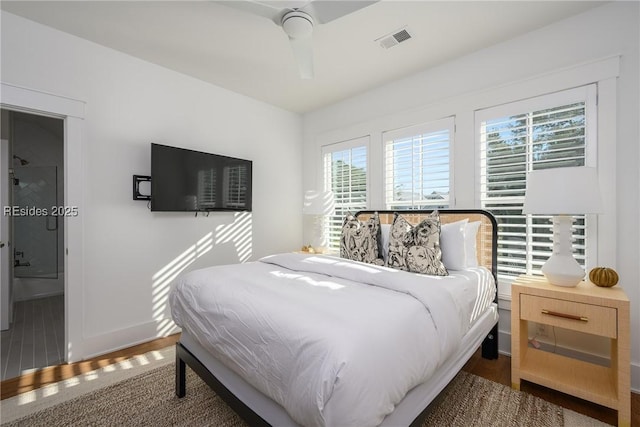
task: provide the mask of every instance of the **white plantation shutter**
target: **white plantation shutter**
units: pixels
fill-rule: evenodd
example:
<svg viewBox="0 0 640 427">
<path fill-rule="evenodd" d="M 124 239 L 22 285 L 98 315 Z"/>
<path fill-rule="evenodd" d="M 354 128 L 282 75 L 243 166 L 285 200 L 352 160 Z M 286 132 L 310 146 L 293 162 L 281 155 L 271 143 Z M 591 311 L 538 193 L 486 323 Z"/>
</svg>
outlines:
<svg viewBox="0 0 640 427">
<path fill-rule="evenodd" d="M 550 216 L 522 214 L 526 185 L 527 172 L 546 168 L 584 166 L 594 157 L 595 137 L 595 86 L 589 86 L 479 111 L 476 116 L 480 134 L 480 196 L 482 208 L 489 210 L 496 216 L 498 223 L 498 277 L 509 284 L 519 274 L 540 274 L 540 268 L 552 253 L 553 234 Z M 574 216 L 573 245 L 574 255 L 580 264 L 585 265 L 587 253 L 587 234 L 588 218 L 583 215 Z"/>
<path fill-rule="evenodd" d="M 327 222 L 327 232 L 329 248 L 333 250 L 339 250 L 341 229 L 344 218 L 348 212 L 354 213 L 367 208 L 368 195 L 367 178 L 368 169 L 367 165 L 369 137 L 364 137 L 322 147 L 324 178 L 324 189 L 333 192 L 335 200 L 335 213 Z"/>
<path fill-rule="evenodd" d="M 387 209 L 403 209 L 414 208 L 419 209 L 444 208 L 450 205 L 451 196 L 450 185 L 452 136 L 454 132 L 454 118 L 449 118 L 428 123 L 383 133 L 383 137 L 385 157 L 385 200 Z"/>
</svg>

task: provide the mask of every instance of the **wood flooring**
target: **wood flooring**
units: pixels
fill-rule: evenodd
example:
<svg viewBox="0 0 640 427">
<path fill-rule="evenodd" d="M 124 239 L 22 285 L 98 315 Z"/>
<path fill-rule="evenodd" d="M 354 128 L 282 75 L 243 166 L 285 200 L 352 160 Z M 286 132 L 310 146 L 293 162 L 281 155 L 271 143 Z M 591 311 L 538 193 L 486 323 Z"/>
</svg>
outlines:
<svg viewBox="0 0 640 427">
<path fill-rule="evenodd" d="M 36 389 L 50 383 L 56 382 L 97 369 L 101 367 L 140 355 L 153 350 L 158 350 L 174 344 L 179 339 L 179 334 L 170 336 L 77 363 L 61 365 L 47 368 L 15 378 L 3 381 L 0 386 L 2 400 L 30 390 Z M 524 381 L 520 389 L 553 403 L 612 425 L 617 425 L 617 411 L 582 400 L 547 388 Z M 463 370 L 495 382 L 510 386 L 511 382 L 510 357 L 502 355 L 496 360 L 483 360 L 479 351 L 464 365 Z M 640 395 L 632 392 L 631 403 L 632 411 L 631 426 L 640 426 Z"/>
</svg>

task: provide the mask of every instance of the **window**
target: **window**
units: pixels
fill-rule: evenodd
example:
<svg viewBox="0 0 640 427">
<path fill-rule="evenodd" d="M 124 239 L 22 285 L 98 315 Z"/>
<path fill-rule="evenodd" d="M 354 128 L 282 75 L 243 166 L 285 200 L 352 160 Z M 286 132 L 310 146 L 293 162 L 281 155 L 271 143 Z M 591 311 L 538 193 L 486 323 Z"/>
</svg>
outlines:
<svg viewBox="0 0 640 427">
<path fill-rule="evenodd" d="M 507 284 L 520 274 L 541 274 L 539 270 L 552 252 L 552 231 L 551 216 L 533 215 L 522 215 L 522 209 L 525 193 L 527 172 L 544 168 L 583 166 L 595 160 L 595 86 L 587 86 L 476 112 L 476 122 L 479 126 L 480 158 L 480 197 L 482 207 L 494 213 L 498 222 L 498 277 Z M 589 227 L 595 227 L 585 215 L 574 216 L 574 257 L 584 266 L 586 262 Z"/>
<path fill-rule="evenodd" d="M 451 168 L 450 161 L 451 143 L 454 127 L 454 118 L 448 118 L 430 123 L 383 133 L 385 165 L 385 203 L 387 209 L 405 209 L 409 208 L 424 209 L 444 208 L 449 206 L 451 198 L 450 174 Z"/>
<path fill-rule="evenodd" d="M 325 190 L 334 192 L 335 202 L 335 214 L 329 217 L 327 227 L 328 247 L 333 250 L 338 250 L 340 246 L 340 238 L 342 222 L 348 212 L 353 213 L 368 208 L 367 169 L 369 137 L 363 137 L 339 143 L 324 146 L 322 150 Z"/>
</svg>

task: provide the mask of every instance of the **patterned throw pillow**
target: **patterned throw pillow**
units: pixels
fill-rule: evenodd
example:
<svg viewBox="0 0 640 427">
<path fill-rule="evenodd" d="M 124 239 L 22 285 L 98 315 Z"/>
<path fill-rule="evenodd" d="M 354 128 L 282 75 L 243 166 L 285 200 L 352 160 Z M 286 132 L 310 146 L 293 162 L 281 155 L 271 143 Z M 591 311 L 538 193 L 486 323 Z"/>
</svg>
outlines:
<svg viewBox="0 0 640 427">
<path fill-rule="evenodd" d="M 430 216 L 414 226 L 403 217 L 396 213 L 391 228 L 389 242 L 389 250 L 387 262 L 387 266 L 407 271 L 440 276 L 447 276 L 448 272 L 442 262 L 442 253 L 440 247 L 440 221 L 438 212 L 434 211 Z"/>
<path fill-rule="evenodd" d="M 347 215 L 343 223 L 341 238 L 340 256 L 343 258 L 379 265 L 384 265 L 382 254 L 381 241 L 381 231 L 379 216 L 377 211 L 371 218 L 365 221 L 360 221 L 351 214 Z"/>
</svg>

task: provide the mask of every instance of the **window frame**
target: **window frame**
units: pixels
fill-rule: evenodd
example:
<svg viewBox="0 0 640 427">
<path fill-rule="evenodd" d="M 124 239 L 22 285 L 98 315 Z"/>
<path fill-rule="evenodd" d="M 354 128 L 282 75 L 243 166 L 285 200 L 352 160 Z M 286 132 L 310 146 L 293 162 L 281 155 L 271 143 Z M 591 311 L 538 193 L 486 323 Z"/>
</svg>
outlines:
<svg viewBox="0 0 640 427">
<path fill-rule="evenodd" d="M 321 155 L 321 168 L 320 172 L 321 176 L 322 187 L 324 191 L 333 191 L 327 177 L 326 170 L 326 156 L 333 153 L 351 150 L 362 147 L 365 147 L 365 163 L 366 167 L 365 174 L 365 199 L 363 209 L 369 209 L 371 198 L 371 185 L 370 181 L 371 169 L 371 140 L 370 135 L 365 135 L 338 142 L 326 144 L 320 147 Z M 339 250 L 339 244 L 337 248 L 331 245 L 331 215 L 324 225 L 324 230 L 327 240 L 328 247 L 332 251 Z M 339 207 L 338 200 L 335 201 L 336 211 Z"/>
<path fill-rule="evenodd" d="M 454 176 L 455 166 L 454 161 L 456 128 L 455 121 L 455 116 L 447 117 L 426 122 L 393 130 L 383 131 L 381 135 L 382 165 L 382 199 L 386 210 L 390 210 L 394 209 L 387 198 L 388 174 L 389 159 L 387 157 L 389 143 L 396 140 L 412 138 L 422 135 L 440 132 L 445 130 L 449 132 L 448 151 L 449 162 L 448 179 L 449 194 L 445 204 L 447 209 L 455 205 L 455 185 Z M 435 203 L 431 206 L 416 205 L 413 202 L 409 205 L 413 208 L 424 208 L 422 209 L 436 208 Z"/>
</svg>

